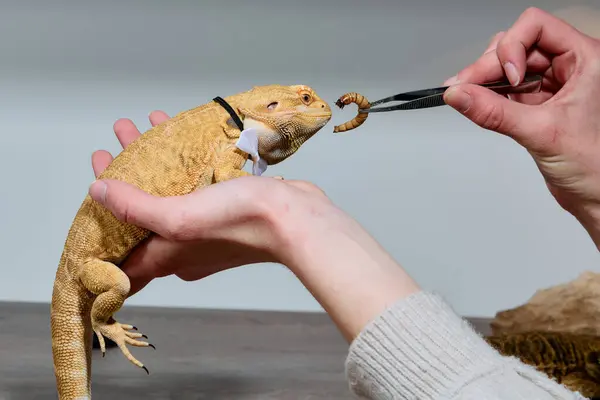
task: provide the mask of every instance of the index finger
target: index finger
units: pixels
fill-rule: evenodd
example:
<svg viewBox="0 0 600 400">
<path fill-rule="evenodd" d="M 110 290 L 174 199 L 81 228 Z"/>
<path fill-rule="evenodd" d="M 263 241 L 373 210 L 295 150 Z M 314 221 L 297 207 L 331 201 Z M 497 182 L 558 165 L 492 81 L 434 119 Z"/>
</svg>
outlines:
<svg viewBox="0 0 600 400">
<path fill-rule="evenodd" d="M 542 52 L 549 55 L 560 55 L 573 50 L 577 43 L 582 37 L 579 31 L 562 20 L 542 10 L 533 7 L 526 10 L 518 19 L 499 42 L 496 51 L 499 60 L 506 74 L 515 85 L 522 80 L 527 70 L 527 61 L 528 53 L 534 45 Z M 515 73 L 512 66 L 516 69 Z"/>
<path fill-rule="evenodd" d="M 543 11 L 531 7 L 523 13 L 513 25 L 499 40 L 494 51 L 486 52 L 476 61 L 462 70 L 456 76 L 461 83 L 478 83 L 494 81 L 504 79 L 507 75 L 511 79 L 510 72 L 505 70 L 508 60 L 515 66 L 516 73 L 513 79 L 519 82 L 527 72 L 544 73 L 552 66 L 552 57 L 571 50 L 582 37 L 577 30 L 561 20 Z"/>
<path fill-rule="evenodd" d="M 497 56 L 497 50 L 486 53 L 473 63 L 462 70 L 456 75 L 460 83 L 480 83 L 491 82 L 505 79 L 506 76 L 501 59 Z M 526 62 L 527 66 L 524 71 L 526 71 L 544 74 L 552 66 L 552 60 L 549 55 L 545 54 L 538 49 L 534 49 L 527 57 Z"/>
</svg>

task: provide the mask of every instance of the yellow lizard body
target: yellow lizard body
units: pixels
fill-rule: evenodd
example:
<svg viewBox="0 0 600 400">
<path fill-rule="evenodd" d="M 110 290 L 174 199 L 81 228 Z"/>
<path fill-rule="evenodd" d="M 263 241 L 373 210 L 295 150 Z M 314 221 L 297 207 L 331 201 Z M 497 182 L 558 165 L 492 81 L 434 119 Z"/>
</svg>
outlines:
<svg viewBox="0 0 600 400">
<path fill-rule="evenodd" d="M 129 279 L 117 266 L 137 244 L 149 236 L 151 232 L 120 221 L 88 195 L 76 215 L 68 233 L 55 278 L 51 306 L 51 324 L 52 348 L 59 400 L 91 399 L 91 367 L 92 331 L 98 336 L 102 352 L 105 352 L 104 336 L 116 343 L 132 363 L 147 370 L 145 366 L 131 355 L 126 345 L 149 346 L 147 342 L 137 340 L 145 335 L 132 331 L 135 327 L 114 321 L 113 316 L 122 306 L 130 290 Z M 164 196 L 184 195 L 204 186 L 250 174 L 242 170 L 249 155 L 235 146 L 241 132 L 231 116 L 223 106 L 214 101 L 181 113 L 146 132 L 121 152 L 98 178 L 123 180 L 153 195 Z M 224 98 L 243 121 L 244 127 L 259 128 L 258 143 L 258 155 L 269 165 L 277 164 L 295 153 L 301 145 L 328 123 L 331 117 L 331 108 L 310 87 L 303 85 L 267 85 Z"/>
</svg>

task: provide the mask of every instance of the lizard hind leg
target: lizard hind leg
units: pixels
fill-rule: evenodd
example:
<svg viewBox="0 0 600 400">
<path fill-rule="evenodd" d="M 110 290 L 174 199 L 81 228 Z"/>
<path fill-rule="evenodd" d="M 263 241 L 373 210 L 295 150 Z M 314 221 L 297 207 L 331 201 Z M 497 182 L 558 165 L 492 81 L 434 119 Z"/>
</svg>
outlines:
<svg viewBox="0 0 600 400">
<path fill-rule="evenodd" d="M 137 330 L 134 326 L 120 323 L 112 317 L 121 308 L 129 293 L 130 285 L 127 275 L 114 264 L 97 259 L 93 259 L 86 262 L 81 271 L 80 280 L 87 290 L 96 295 L 91 311 L 91 318 L 92 328 L 98 338 L 103 357 L 105 353 L 105 344 L 104 337 L 108 338 L 117 344 L 126 358 L 135 365 L 143 369 L 148 373 L 148 369 L 130 353 L 127 345 L 156 348 L 151 344 L 136 339 L 141 337 L 148 338 L 143 334 L 130 331 Z"/>
</svg>

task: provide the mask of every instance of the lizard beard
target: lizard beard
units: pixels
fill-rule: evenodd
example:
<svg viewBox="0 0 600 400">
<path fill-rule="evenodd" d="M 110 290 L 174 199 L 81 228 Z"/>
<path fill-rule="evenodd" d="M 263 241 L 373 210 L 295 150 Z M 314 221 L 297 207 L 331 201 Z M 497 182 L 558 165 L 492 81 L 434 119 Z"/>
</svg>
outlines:
<svg viewBox="0 0 600 400">
<path fill-rule="evenodd" d="M 293 140 L 288 137 L 278 133 L 276 134 L 268 134 L 260 136 L 258 142 L 258 150 L 260 157 L 264 159 L 269 165 L 274 165 L 284 160 L 293 154 L 301 144 L 299 140 Z"/>
</svg>

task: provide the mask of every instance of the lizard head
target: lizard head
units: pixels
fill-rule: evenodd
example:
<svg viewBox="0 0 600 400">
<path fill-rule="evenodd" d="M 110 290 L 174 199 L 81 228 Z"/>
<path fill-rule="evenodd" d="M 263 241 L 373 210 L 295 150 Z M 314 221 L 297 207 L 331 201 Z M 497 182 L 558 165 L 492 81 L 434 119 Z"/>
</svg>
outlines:
<svg viewBox="0 0 600 400">
<path fill-rule="evenodd" d="M 249 91 L 239 105 L 238 110 L 243 118 L 245 128 L 257 128 L 258 133 L 258 151 L 261 157 L 271 166 L 284 160 L 293 154 L 310 138 L 330 121 L 332 114 L 329 104 L 319 97 L 311 87 L 304 85 L 294 85 L 288 86 L 274 85 L 255 87 Z"/>
</svg>

